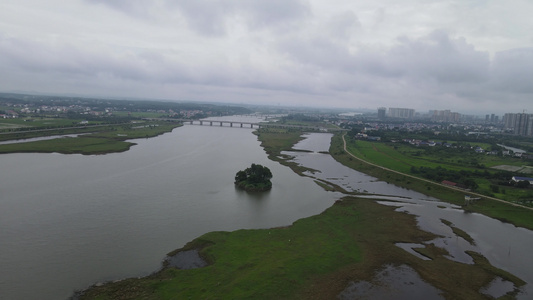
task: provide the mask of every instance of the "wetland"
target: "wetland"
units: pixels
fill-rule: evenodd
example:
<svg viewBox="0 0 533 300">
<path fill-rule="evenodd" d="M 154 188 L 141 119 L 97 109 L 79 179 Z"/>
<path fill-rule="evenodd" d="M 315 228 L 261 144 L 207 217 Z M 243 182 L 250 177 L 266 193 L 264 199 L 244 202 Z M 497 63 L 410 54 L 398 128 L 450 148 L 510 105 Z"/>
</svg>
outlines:
<svg viewBox="0 0 533 300">
<path fill-rule="evenodd" d="M 93 284 L 127 278 L 116 284 L 100 284 L 89 292 L 102 291 L 99 297 L 113 299 L 113 295 L 129 295 L 133 288 L 141 292 L 134 297 L 155 299 L 184 295 L 204 297 L 211 291 L 220 297 L 313 298 L 350 297 L 354 284 L 380 281 L 382 271 L 414 274 L 439 297 L 485 299 L 487 291 L 525 300 L 531 294 L 532 276 L 527 250 L 533 248 L 531 231 L 474 213 L 467 213 L 459 206 L 382 181 L 339 164 L 328 154 L 331 134 L 296 135 L 300 143 L 281 152 L 285 162 L 305 176 L 298 176 L 291 169 L 269 159 L 250 129 L 197 126 L 183 126 L 159 137 L 137 140 L 128 152 L 103 155 L 74 155 L 24 153 L 0 155 L 0 166 L 14 171 L 8 176 L 2 176 L 2 236 L 8 247 L 2 249 L 1 262 L 4 268 L 1 278 L 3 298 L 48 299 L 64 298 Z M 271 192 L 257 195 L 239 191 L 227 177 L 253 162 L 259 162 L 273 171 Z M 210 265 L 190 270 L 160 267 L 165 254 L 174 249 L 197 249 Z M 235 279 L 205 290 L 205 281 L 198 280 L 205 272 Z M 327 191 L 314 182 L 329 182 L 349 192 L 364 194 L 366 198 L 345 197 L 339 192 Z M 424 260 L 399 247 L 396 243 L 413 243 L 419 245 L 416 251 L 431 259 Z M 204 288 L 196 288 L 193 282 L 204 283 Z M 464 240 L 469 235 L 476 243 Z M 280 140 L 279 145 L 292 143 Z M 211 183 L 205 186 L 206 175 Z M 280 264 L 265 263 L 271 260 Z"/>
</svg>

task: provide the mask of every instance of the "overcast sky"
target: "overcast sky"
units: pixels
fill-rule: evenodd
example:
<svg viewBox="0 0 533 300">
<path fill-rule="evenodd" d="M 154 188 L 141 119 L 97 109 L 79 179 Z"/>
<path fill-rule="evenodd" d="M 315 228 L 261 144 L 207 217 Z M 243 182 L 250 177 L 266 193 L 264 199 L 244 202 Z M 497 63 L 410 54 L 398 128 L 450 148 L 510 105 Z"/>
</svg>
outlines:
<svg viewBox="0 0 533 300">
<path fill-rule="evenodd" d="M 376 0 L 372 1 L 336 0 L 12 0 L 0 0 L 0 92 L 17 91 L 116 97 L 131 97 L 263 104 L 358 108 L 403 107 L 425 112 L 431 109 L 448 109 L 462 113 L 533 112 L 533 0 Z"/>
</svg>

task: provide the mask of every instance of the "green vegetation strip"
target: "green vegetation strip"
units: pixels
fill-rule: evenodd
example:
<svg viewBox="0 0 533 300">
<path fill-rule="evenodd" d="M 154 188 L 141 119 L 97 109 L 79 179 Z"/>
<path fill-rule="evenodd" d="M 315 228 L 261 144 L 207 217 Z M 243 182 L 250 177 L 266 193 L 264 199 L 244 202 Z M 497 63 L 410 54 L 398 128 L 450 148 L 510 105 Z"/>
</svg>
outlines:
<svg viewBox="0 0 533 300">
<path fill-rule="evenodd" d="M 293 151 L 292 147 L 298 142 L 304 139 L 302 136 L 303 132 L 299 130 L 293 129 L 263 128 L 265 129 L 260 129 L 254 132 L 258 137 L 258 139 L 261 143 L 261 147 L 263 147 L 267 153 L 269 159 L 276 161 L 291 168 L 295 172 L 300 175 L 307 171 L 312 171 L 311 169 L 299 166 L 298 164 L 290 161 L 292 158 L 281 153 L 284 151 Z"/>
<path fill-rule="evenodd" d="M 333 299 L 348 286 L 349 282 L 362 280 L 371 281 L 375 271 L 387 264 L 406 264 L 414 268 L 423 279 L 443 291 L 444 296 L 450 299 L 485 299 L 478 291 L 498 276 L 505 274 L 505 279 L 510 280 L 517 286 L 524 284 L 521 280 L 493 267 L 477 253 L 470 254 L 476 256 L 477 262 L 473 265 L 458 263 L 445 258 L 442 251 L 431 251 L 432 260 L 422 260 L 395 246 L 396 241 L 418 243 L 433 239 L 435 235 L 419 230 L 414 216 L 394 211 L 394 207 L 388 207 L 367 199 L 345 198 L 319 215 L 299 220 L 289 227 L 255 230 L 240 230 L 232 232 L 211 232 L 192 241 L 184 249 L 201 249 L 200 254 L 211 264 L 204 268 L 185 270 L 166 268 L 150 276 L 139 279 L 129 279 L 92 288 L 81 295 L 81 299 L 319 299 Z"/>
<path fill-rule="evenodd" d="M 441 222 L 451 228 L 455 235 L 461 237 L 471 244 L 471 245 L 475 245 L 475 241 L 469 234 L 462 230 L 454 226 L 453 227 L 453 223 L 447 220 L 443 219 L 441 219 Z"/>
<path fill-rule="evenodd" d="M 202 257 L 210 263 L 207 267 L 189 270 L 182 270 L 166 267 L 150 276 L 138 279 L 129 279 L 93 287 L 81 294 L 80 299 L 334 299 L 352 282 L 373 280 L 374 273 L 387 264 L 399 265 L 406 264 L 414 268 L 423 279 L 442 291 L 446 299 L 486 299 L 479 291 L 498 276 L 515 283 L 515 288 L 524 285 L 523 281 L 508 273 L 494 267 L 479 253 L 469 252 L 476 264 L 471 265 L 454 262 L 448 259 L 446 250 L 431 244 L 415 249 L 432 260 L 422 260 L 395 246 L 397 242 L 422 244 L 435 238 L 433 234 L 420 230 L 414 216 L 404 213 L 396 212 L 394 207 L 381 205 L 372 200 L 346 197 L 319 215 L 296 221 L 292 226 L 258 230 L 240 230 L 232 232 L 211 232 L 192 241 L 184 247 L 169 254 L 174 255 L 180 251 L 198 249 Z M 270 156 L 286 163 L 280 156 L 282 151 L 288 150 L 301 138 L 300 133 L 284 130 L 274 132 L 270 130 L 259 132 L 259 138 Z M 410 187 L 421 183 L 406 180 L 355 160 L 339 148 L 338 140 L 332 146 L 331 151 L 333 155 L 351 165 L 355 164 L 360 169 L 378 174 L 394 182 L 402 182 Z M 456 195 L 449 190 L 422 183 L 421 187 L 453 199 Z M 518 293 L 516 289 L 503 297 L 513 298 Z M 332 188 L 327 182 L 316 182 L 325 188 Z"/>
<path fill-rule="evenodd" d="M 416 146 L 407 144 L 403 142 L 371 142 L 346 136 L 347 149 L 350 153 L 369 162 L 403 173 L 438 182 L 445 180 L 457 183 L 477 193 L 525 206 L 533 207 L 533 190 L 521 184 L 510 182 L 512 176 L 519 175 L 518 171 L 504 171 L 510 167 L 515 167 L 527 172 L 528 168 L 526 164 L 531 162 L 511 156 L 480 154 L 469 148 L 458 148 L 438 146 Z M 489 144 L 478 144 L 488 149 Z"/>
<path fill-rule="evenodd" d="M 330 150 L 330 154 L 339 162 L 351 168 L 372 176 L 384 181 L 422 193 L 456 205 L 465 205 L 464 195 L 469 192 L 449 188 L 434 182 L 397 173 L 395 171 L 370 164 L 365 161 L 363 156 L 353 144 L 348 143 L 347 146 L 348 153 L 344 151 L 344 147 L 343 140 L 341 135 L 335 135 L 332 139 Z M 533 210 L 522 207 L 512 205 L 509 203 L 493 200 L 487 197 L 482 197 L 482 199 L 477 200 L 465 207 L 465 211 L 480 213 L 515 225 L 533 230 Z M 363 157 L 363 161 L 351 156 Z"/>
<path fill-rule="evenodd" d="M 66 154 L 78 153 L 87 155 L 92 154 L 101 154 L 126 151 L 136 143 L 126 142 L 126 140 L 140 138 L 146 138 L 153 137 L 168 132 L 181 125 L 178 123 L 162 123 L 147 123 L 125 124 L 94 129 L 100 131 L 95 133 L 83 135 L 78 137 L 71 137 L 48 140 L 19 143 L 0 145 L 0 153 L 26 153 L 30 152 L 45 153 L 50 153 L 54 152 Z"/>
</svg>

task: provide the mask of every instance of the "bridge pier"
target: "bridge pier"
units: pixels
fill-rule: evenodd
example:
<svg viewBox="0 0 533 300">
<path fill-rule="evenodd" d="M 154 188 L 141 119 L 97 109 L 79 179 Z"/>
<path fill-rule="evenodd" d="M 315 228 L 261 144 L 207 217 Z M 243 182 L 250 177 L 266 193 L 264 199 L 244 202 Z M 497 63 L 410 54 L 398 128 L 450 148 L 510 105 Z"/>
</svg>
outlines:
<svg viewBox="0 0 533 300">
<path fill-rule="evenodd" d="M 233 123 L 231 121 L 230 123 L 230 127 L 233 127 Z"/>
<path fill-rule="evenodd" d="M 240 123 L 240 127 L 242 128 L 243 127 L 243 123 Z"/>
</svg>

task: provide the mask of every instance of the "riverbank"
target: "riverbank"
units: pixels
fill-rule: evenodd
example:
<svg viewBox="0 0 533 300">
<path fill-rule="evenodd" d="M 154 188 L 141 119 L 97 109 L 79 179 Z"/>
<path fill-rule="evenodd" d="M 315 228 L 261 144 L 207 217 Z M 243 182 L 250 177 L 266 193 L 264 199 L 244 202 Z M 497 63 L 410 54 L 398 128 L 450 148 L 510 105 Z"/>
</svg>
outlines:
<svg viewBox="0 0 533 300">
<path fill-rule="evenodd" d="M 0 145 L 0 154 L 13 153 L 48 153 L 77 154 L 90 155 L 123 152 L 129 150 L 135 143 L 126 141 L 133 139 L 154 137 L 173 130 L 173 129 L 182 125 L 181 123 L 165 122 L 142 122 L 134 124 L 132 123 L 126 124 L 112 125 L 100 127 L 92 127 L 93 132 L 75 137 L 69 137 L 47 140 Z M 78 132 L 70 130 L 68 133 L 83 133 L 88 130 L 85 128 L 80 128 Z M 15 134 L 13 138 L 21 138 L 21 134 Z M 51 132 L 40 132 L 48 134 Z M 61 130 L 59 133 L 64 134 Z M 34 137 L 35 133 L 30 136 Z"/>
<path fill-rule="evenodd" d="M 432 260 L 423 260 L 396 246 L 395 243 L 419 243 L 433 239 L 434 235 L 418 229 L 415 216 L 398 212 L 392 207 L 381 205 L 372 200 L 349 197 L 338 202 L 321 214 L 296 221 L 293 225 L 281 228 L 208 233 L 190 242 L 183 250 L 200 249 L 200 253 L 210 264 L 203 268 L 183 270 L 166 268 L 146 278 L 125 280 L 94 287 L 81 294 L 79 299 L 240 299 L 244 298 L 267 299 L 334 299 L 352 282 L 365 281 L 372 282 L 375 272 L 387 265 L 408 265 L 417 271 L 421 278 L 441 291 L 442 295 L 449 299 L 486 299 L 479 291 L 497 277 L 513 282 L 517 286 L 524 284 L 521 280 L 492 266 L 478 254 L 471 253 L 475 260 L 474 266 L 447 260 L 445 251 L 430 244 L 418 250 Z"/>
<path fill-rule="evenodd" d="M 335 160 L 351 168 L 398 186 L 407 188 L 439 199 L 454 204 L 464 206 L 465 211 L 480 213 L 499 220 L 532 230 L 533 230 L 533 210 L 512 204 L 502 200 L 492 199 L 486 196 L 478 195 L 462 190 L 453 189 L 431 181 L 404 174 L 369 163 L 359 158 L 345 150 L 345 143 L 341 135 L 336 135 L 331 139 L 330 153 Z M 470 194 L 474 197 L 481 197 L 481 199 L 473 202 L 465 206 L 464 194 Z"/>
<path fill-rule="evenodd" d="M 334 299 L 353 282 L 374 282 L 376 273 L 390 265 L 397 266 L 409 265 L 426 282 L 437 288 L 446 299 L 485 299 L 489 297 L 479 292 L 497 278 L 514 283 L 515 289 L 506 296 L 512 298 L 517 292 L 516 288 L 524 284 L 519 278 L 494 267 L 482 256 L 474 252 L 468 254 L 475 260 L 473 265 L 456 262 L 449 259 L 445 250 L 425 241 L 435 239 L 435 235 L 419 229 L 415 216 L 395 211 L 395 207 L 378 204 L 375 200 L 346 197 L 319 215 L 298 220 L 291 226 L 280 228 L 253 230 L 240 230 L 232 232 L 212 232 L 195 239 L 176 252 L 197 249 L 209 265 L 203 268 L 188 270 L 166 268 L 146 278 L 126 280 L 91 288 L 82 295 L 80 299 L 139 299 L 212 298 L 225 299 L 248 298 L 273 299 Z M 424 260 L 398 247 L 395 243 L 413 243 L 421 245 L 415 251 L 430 259 Z M 283 141 L 292 147 L 288 137 L 284 135 L 274 142 L 279 145 Z M 272 139 L 262 137 L 265 145 Z"/>
</svg>

